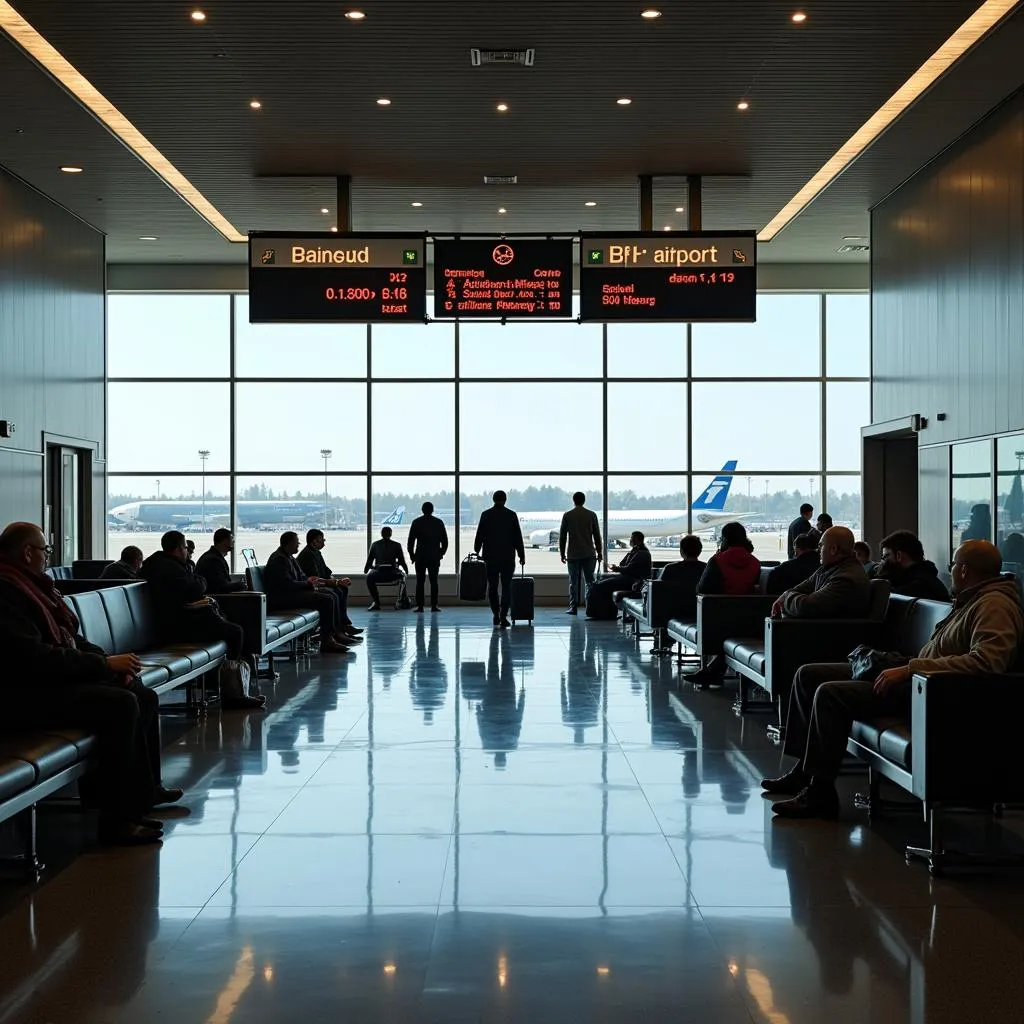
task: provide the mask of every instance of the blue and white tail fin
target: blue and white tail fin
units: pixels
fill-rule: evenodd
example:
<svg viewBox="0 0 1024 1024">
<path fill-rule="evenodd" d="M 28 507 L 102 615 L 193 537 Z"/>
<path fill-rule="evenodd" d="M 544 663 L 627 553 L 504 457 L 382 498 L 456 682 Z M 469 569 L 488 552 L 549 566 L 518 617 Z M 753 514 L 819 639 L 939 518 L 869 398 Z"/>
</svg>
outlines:
<svg viewBox="0 0 1024 1024">
<path fill-rule="evenodd" d="M 405 510 L 405 506 L 398 506 L 382 521 L 381 526 L 386 525 L 390 526 L 401 525 L 404 519 Z"/>
<path fill-rule="evenodd" d="M 694 511 L 724 511 L 725 505 L 733 479 L 733 475 L 737 466 L 737 460 L 730 460 L 722 468 L 720 472 L 709 485 L 696 499 L 691 506 Z"/>
</svg>

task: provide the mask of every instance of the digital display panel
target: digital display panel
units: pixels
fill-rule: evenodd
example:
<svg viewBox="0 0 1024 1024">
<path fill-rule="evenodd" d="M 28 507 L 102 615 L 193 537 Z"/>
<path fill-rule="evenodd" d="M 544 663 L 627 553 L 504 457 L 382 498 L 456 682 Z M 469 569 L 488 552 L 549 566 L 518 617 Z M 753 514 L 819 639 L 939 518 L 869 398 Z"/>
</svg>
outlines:
<svg viewBox="0 0 1024 1024">
<path fill-rule="evenodd" d="M 302 236 L 272 233 L 255 233 L 249 239 L 249 299 L 250 323 L 423 322 L 426 316 L 426 236 L 324 233 Z"/>
<path fill-rule="evenodd" d="M 583 321 L 609 321 L 754 322 L 756 318 L 756 237 L 753 231 L 732 233 L 704 232 L 639 233 L 616 235 L 582 235 L 581 244 L 580 301 Z"/>
<path fill-rule="evenodd" d="M 434 305 L 436 319 L 511 318 L 519 319 L 572 317 L 573 239 L 529 239 L 497 237 L 490 239 L 435 239 L 434 244 Z"/>
</svg>

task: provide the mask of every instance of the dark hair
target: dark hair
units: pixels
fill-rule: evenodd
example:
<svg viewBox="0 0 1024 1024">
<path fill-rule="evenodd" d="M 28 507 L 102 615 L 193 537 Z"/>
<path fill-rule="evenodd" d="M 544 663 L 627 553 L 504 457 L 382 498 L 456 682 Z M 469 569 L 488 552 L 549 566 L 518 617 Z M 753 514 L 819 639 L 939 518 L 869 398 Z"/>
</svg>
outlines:
<svg viewBox="0 0 1024 1024">
<path fill-rule="evenodd" d="M 318 537 L 323 536 L 323 531 L 318 528 L 312 528 L 306 532 L 306 543 L 310 544 Z"/>
<path fill-rule="evenodd" d="M 580 506 L 584 505 L 586 500 L 586 496 L 583 491 L 578 491 L 573 494 L 572 499 L 575 505 Z"/>
<path fill-rule="evenodd" d="M 280 535 L 280 546 L 283 547 L 287 544 L 298 540 L 298 534 L 293 531 L 286 531 Z"/>
<path fill-rule="evenodd" d="M 165 552 L 172 552 L 183 546 L 185 542 L 185 536 L 179 531 L 169 531 L 161 537 L 161 549 Z"/>
<path fill-rule="evenodd" d="M 214 532 L 213 539 L 213 544 L 216 545 L 221 543 L 226 540 L 232 540 L 233 536 L 232 531 L 226 528 L 219 528 Z"/>
<path fill-rule="evenodd" d="M 631 540 L 633 536 L 639 537 L 641 544 L 645 540 L 645 536 L 643 532 L 638 530 L 634 530 L 631 534 Z"/>
<path fill-rule="evenodd" d="M 805 532 L 797 536 L 794 540 L 794 552 L 799 551 L 812 551 L 817 549 L 818 542 L 814 535 L 809 532 Z"/>
<path fill-rule="evenodd" d="M 799 509 L 801 516 L 806 516 L 813 512 L 813 506 L 809 503 L 802 503 Z"/>
<path fill-rule="evenodd" d="M 922 543 L 913 532 L 906 530 L 897 530 L 885 537 L 881 542 L 881 549 L 887 549 L 894 553 L 903 553 L 912 561 L 916 562 L 924 560 L 924 553 Z"/>
<path fill-rule="evenodd" d="M 120 556 L 120 560 L 123 562 L 129 562 L 143 557 L 143 552 L 137 546 L 129 545 L 122 549 Z"/>
<path fill-rule="evenodd" d="M 507 500 L 507 494 L 502 490 L 498 490 L 493 493 L 492 499 L 494 503 L 504 505 Z"/>
<path fill-rule="evenodd" d="M 394 533 L 391 527 L 387 525 L 383 525 L 381 529 L 381 533 L 382 537 L 386 536 L 389 537 Z"/>
<path fill-rule="evenodd" d="M 13 556 L 26 545 L 30 543 L 37 534 L 41 533 L 40 528 L 35 524 L 24 522 L 15 522 L 8 525 L 0 535 L 0 552 Z"/>
<path fill-rule="evenodd" d="M 431 515 L 434 511 L 434 507 L 433 503 L 429 501 L 424 501 L 421 507 L 421 510 L 424 515 Z"/>
<path fill-rule="evenodd" d="M 831 528 L 834 524 L 832 516 L 827 513 L 820 513 L 817 518 L 816 522 L 823 525 L 827 528 Z"/>
<path fill-rule="evenodd" d="M 865 554 L 870 561 L 872 554 L 870 545 L 866 542 L 862 541 L 856 541 L 853 546 L 853 551 Z"/>
<path fill-rule="evenodd" d="M 745 528 L 740 522 L 730 522 L 723 525 L 721 532 L 720 549 L 723 550 L 733 547 L 744 547 L 750 550 L 749 544 Z"/>
<path fill-rule="evenodd" d="M 683 537 L 680 542 L 680 553 L 682 557 L 696 558 L 703 552 L 703 546 L 701 540 L 696 536 L 691 534 Z"/>
</svg>

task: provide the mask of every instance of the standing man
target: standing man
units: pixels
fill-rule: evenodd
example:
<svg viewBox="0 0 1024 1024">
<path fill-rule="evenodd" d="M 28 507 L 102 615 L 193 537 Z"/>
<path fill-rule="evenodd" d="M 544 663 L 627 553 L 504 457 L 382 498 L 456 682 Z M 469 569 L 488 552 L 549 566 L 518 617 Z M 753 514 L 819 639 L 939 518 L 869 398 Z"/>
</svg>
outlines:
<svg viewBox="0 0 1024 1024">
<path fill-rule="evenodd" d="M 227 559 L 233 547 L 233 534 L 229 529 L 220 528 L 215 531 L 211 548 L 200 557 L 194 571 L 206 583 L 206 592 L 212 594 L 226 594 L 245 590 L 245 582 L 232 579 Z"/>
<path fill-rule="evenodd" d="M 515 568 L 515 560 L 517 555 L 520 565 L 525 565 L 525 552 L 521 528 L 517 514 L 506 507 L 507 495 L 503 490 L 499 490 L 493 493 L 493 506 L 481 513 L 473 546 L 477 555 L 482 553 L 487 566 L 488 582 L 488 595 L 492 611 L 494 625 L 509 628 L 508 614 L 510 603 L 510 587 Z M 500 584 L 500 604 L 499 599 L 499 580 Z"/>
<path fill-rule="evenodd" d="M 440 611 L 438 604 L 438 573 L 440 564 L 448 548 L 447 532 L 443 521 L 433 515 L 434 507 L 431 502 L 427 501 L 422 504 L 422 515 L 412 522 L 407 543 L 410 558 L 416 570 L 416 612 L 422 613 L 424 609 L 424 585 L 425 575 L 429 574 L 431 593 L 431 611 L 435 613 Z"/>
<path fill-rule="evenodd" d="M 788 527 L 787 551 L 789 559 L 793 559 L 795 555 L 794 545 L 797 537 L 808 532 L 812 529 L 811 518 L 813 514 L 813 506 L 809 503 L 802 503 L 799 510 L 800 514 Z"/>
<path fill-rule="evenodd" d="M 380 610 L 378 584 L 395 582 L 401 578 L 403 572 L 408 573 L 408 568 L 401 545 L 391 539 L 393 531 L 388 525 L 381 528 L 381 539 L 371 544 L 363 571 L 366 575 L 366 584 L 371 597 L 370 611 Z"/>
<path fill-rule="evenodd" d="M 586 495 L 582 492 L 576 492 L 573 496 L 574 508 L 563 514 L 559 535 L 559 549 L 562 563 L 568 565 L 569 581 L 569 615 L 576 615 L 579 603 L 585 604 L 587 589 L 593 583 L 596 566 L 601 562 L 602 543 L 597 514 L 585 507 Z"/>
</svg>

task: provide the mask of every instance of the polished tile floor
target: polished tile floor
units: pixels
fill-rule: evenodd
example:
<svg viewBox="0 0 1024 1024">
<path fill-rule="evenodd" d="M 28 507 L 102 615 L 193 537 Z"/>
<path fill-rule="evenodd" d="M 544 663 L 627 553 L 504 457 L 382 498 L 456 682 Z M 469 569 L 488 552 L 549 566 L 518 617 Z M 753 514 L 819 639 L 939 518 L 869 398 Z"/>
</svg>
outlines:
<svg viewBox="0 0 1024 1024">
<path fill-rule="evenodd" d="M 902 845 L 921 834 L 916 815 L 871 823 L 848 803 L 840 823 L 774 823 L 756 782 L 779 763 L 759 717 L 732 714 L 731 690 L 696 692 L 611 623 L 590 623 L 545 609 L 533 627 L 492 632 L 485 610 L 448 609 L 437 617 L 388 612 L 372 617 L 359 655 L 282 665 L 268 715 L 215 714 L 192 728 L 167 726 L 167 781 L 188 787 L 188 815 L 172 819 L 162 849 L 105 851 L 84 847 L 89 833 L 77 812 L 52 808 L 42 818 L 52 872 L 36 892 L 0 885 L 0 1023 L 182 1022 L 448 1022 L 782 1024 L 1020 1022 L 1023 1018 L 1024 880 L 1013 872 L 938 881 L 903 860 Z M 842 779 L 847 796 L 865 783 L 862 776 Z"/>
</svg>

